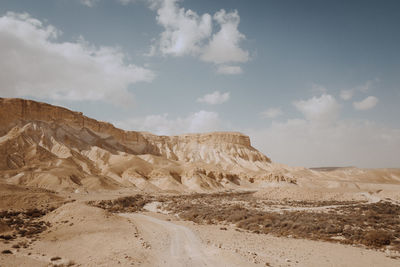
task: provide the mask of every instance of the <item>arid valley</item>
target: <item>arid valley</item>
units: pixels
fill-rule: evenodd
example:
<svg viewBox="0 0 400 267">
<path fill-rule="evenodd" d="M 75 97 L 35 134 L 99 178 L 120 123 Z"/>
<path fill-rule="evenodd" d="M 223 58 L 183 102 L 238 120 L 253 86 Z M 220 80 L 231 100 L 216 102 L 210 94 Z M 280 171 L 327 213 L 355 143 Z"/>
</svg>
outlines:
<svg viewBox="0 0 400 267">
<path fill-rule="evenodd" d="M 0 0 L 0 267 L 267 267 L 400 267 L 400 0 L 47 0 Z"/>
<path fill-rule="evenodd" d="M 251 146 L 249 138 L 239 133 L 223 132 L 174 136 L 158 136 L 145 132 L 124 131 L 109 124 L 91 119 L 77 112 L 43 103 L 20 99 L 0 99 L 1 151 L 0 173 L 1 177 L 0 196 L 0 266 L 399 266 L 400 259 L 400 169 L 361 169 L 353 167 L 308 169 L 275 163 Z"/>
</svg>

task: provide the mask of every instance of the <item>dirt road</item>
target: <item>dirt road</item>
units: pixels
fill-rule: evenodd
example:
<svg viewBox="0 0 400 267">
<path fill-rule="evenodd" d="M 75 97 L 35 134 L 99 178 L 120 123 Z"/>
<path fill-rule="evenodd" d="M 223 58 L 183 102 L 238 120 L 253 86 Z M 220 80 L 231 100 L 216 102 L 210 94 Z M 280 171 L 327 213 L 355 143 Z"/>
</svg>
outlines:
<svg viewBox="0 0 400 267">
<path fill-rule="evenodd" d="M 195 234 L 195 233 L 188 228 L 184 226 L 173 223 L 142 214 L 121 214 L 121 216 L 128 218 L 134 221 L 143 237 L 154 252 L 153 254 L 156 259 L 154 263 L 157 266 L 188 266 L 192 267 L 215 266 L 236 266 L 235 262 L 231 259 L 221 258 L 216 247 L 205 246 Z M 244 266 L 241 263 L 239 266 Z"/>
</svg>

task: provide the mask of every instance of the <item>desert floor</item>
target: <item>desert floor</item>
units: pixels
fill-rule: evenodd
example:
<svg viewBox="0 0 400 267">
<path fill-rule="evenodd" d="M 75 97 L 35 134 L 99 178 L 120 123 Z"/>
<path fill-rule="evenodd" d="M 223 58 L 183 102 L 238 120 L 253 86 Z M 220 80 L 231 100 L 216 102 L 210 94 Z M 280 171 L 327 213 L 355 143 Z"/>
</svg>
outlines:
<svg viewBox="0 0 400 267">
<path fill-rule="evenodd" d="M 209 219 L 209 216 L 219 217 L 214 214 L 225 207 L 231 214 L 236 207 L 246 207 L 252 212 L 273 212 L 273 214 L 286 214 L 285 212 L 310 212 L 314 214 L 329 214 L 329 210 L 344 206 L 344 212 L 358 205 L 374 205 L 386 197 L 379 192 L 320 192 L 327 199 L 315 201 L 304 198 L 298 189 L 273 188 L 254 193 L 237 194 L 233 193 L 214 194 L 209 198 L 207 194 L 178 196 L 171 194 L 142 196 L 133 200 L 128 197 L 141 193 L 124 190 L 83 194 L 50 192 L 4 185 L 0 191 L 1 209 L 9 211 L 25 208 L 45 210 L 42 214 L 34 215 L 2 213 L 3 222 L 0 226 L 1 241 L 0 246 L 0 266 L 374 266 L 400 266 L 400 255 L 396 247 L 377 247 L 354 243 L 346 244 L 335 242 L 335 238 L 324 232 L 320 237 L 311 232 L 313 239 L 306 235 L 303 239 L 300 234 L 292 229 L 287 232 L 260 232 L 253 224 L 234 223 L 231 215 L 220 212 L 222 217 L 218 220 Z M 30 230 L 30 226 L 38 230 L 31 233 L 17 234 L 22 229 Z M 290 202 L 290 196 L 296 196 L 298 202 Z M 390 199 L 394 205 L 398 205 L 398 200 Z M 20 224 L 16 224 L 18 217 L 22 220 Z M 138 204 L 132 207 L 129 203 Z"/>
</svg>

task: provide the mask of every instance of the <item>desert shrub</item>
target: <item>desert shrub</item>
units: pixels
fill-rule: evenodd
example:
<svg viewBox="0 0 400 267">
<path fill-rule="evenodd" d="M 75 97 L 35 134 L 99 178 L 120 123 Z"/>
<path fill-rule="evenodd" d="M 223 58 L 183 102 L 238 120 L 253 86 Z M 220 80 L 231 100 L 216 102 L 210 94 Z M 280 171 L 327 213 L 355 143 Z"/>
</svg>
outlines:
<svg viewBox="0 0 400 267">
<path fill-rule="evenodd" d="M 331 224 L 327 224 L 329 225 L 326 225 L 325 229 L 325 233 L 330 234 L 337 234 L 342 232 L 342 227 L 339 225 Z"/>
<path fill-rule="evenodd" d="M 371 203 L 359 203 L 352 201 L 343 202 L 335 201 L 321 201 L 317 202 L 303 201 L 291 201 L 285 200 L 278 202 L 257 199 L 252 197 L 252 192 L 240 193 L 231 193 L 224 192 L 209 194 L 195 194 L 153 197 L 136 195 L 132 197 L 93 203 L 97 206 L 116 212 L 126 211 L 131 212 L 140 211 L 146 203 L 156 200 L 161 202 L 164 209 L 179 215 L 182 219 L 192 221 L 201 224 L 235 224 L 238 228 L 261 234 L 272 234 L 278 236 L 288 236 L 349 244 L 362 244 L 369 247 L 380 248 L 390 244 L 393 249 L 400 251 L 400 206 L 387 202 Z M 336 205 L 324 211 L 285 211 L 281 213 L 266 210 L 262 211 L 263 207 L 282 205 L 301 207 L 319 207 Z M 341 239 L 334 239 L 338 236 L 344 237 Z"/>
<path fill-rule="evenodd" d="M 134 195 L 136 196 L 132 196 L 122 197 L 117 199 L 111 200 L 93 201 L 89 201 L 88 204 L 107 210 L 114 213 L 121 212 L 134 212 L 142 210 L 143 207 L 148 203 L 152 201 L 152 198 L 141 195 Z"/>
<path fill-rule="evenodd" d="M 392 234 L 390 232 L 382 230 L 371 230 L 373 231 L 368 231 L 364 236 L 362 243 L 368 246 L 381 247 L 385 245 L 390 245 L 391 242 L 394 238 Z"/>
<path fill-rule="evenodd" d="M 31 217 L 36 218 L 43 216 L 46 214 L 44 211 L 39 210 L 35 208 L 36 209 L 30 209 L 25 212 L 26 215 Z"/>
<path fill-rule="evenodd" d="M 233 210 L 233 212 L 229 215 L 226 218 L 227 221 L 230 222 L 234 223 L 248 219 L 249 215 L 248 211 L 246 209 L 242 208 L 241 209 L 237 209 Z"/>
</svg>

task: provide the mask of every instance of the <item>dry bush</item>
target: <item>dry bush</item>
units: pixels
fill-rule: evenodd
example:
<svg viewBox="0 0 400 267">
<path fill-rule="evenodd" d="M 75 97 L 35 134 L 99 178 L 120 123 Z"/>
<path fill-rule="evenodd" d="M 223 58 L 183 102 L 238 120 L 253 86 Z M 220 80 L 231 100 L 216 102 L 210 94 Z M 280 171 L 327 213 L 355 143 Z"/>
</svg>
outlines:
<svg viewBox="0 0 400 267">
<path fill-rule="evenodd" d="M 282 204 L 305 207 L 338 206 L 325 212 L 305 211 L 284 211 L 283 213 L 263 211 L 257 209 L 259 205 L 250 194 L 236 194 L 218 193 L 216 194 L 194 194 L 180 197 L 176 196 L 171 199 L 166 198 L 164 208 L 178 214 L 183 219 L 202 224 L 234 224 L 239 228 L 256 233 L 266 233 L 281 236 L 291 236 L 297 238 L 304 238 L 316 240 L 323 240 L 348 244 L 360 244 L 375 248 L 379 248 L 391 245 L 392 249 L 400 251 L 400 207 L 388 202 L 382 202 L 370 204 L 352 202 L 324 201 L 320 202 L 290 201 Z M 276 203 L 263 201 L 261 205 L 276 205 Z M 249 205 L 240 205 L 236 202 L 241 201 Z M 339 236 L 343 239 L 334 239 Z"/>
<path fill-rule="evenodd" d="M 380 247 L 388 245 L 390 245 L 394 237 L 390 232 L 382 230 L 371 230 L 366 233 L 362 241 L 362 243 L 368 246 Z"/>
<path fill-rule="evenodd" d="M 234 224 L 239 228 L 256 233 L 271 234 L 278 236 L 290 236 L 296 238 L 305 238 L 315 240 L 323 240 L 348 244 L 360 244 L 374 248 L 380 248 L 390 245 L 391 249 L 400 251 L 400 206 L 387 202 L 382 202 L 370 204 L 349 201 L 345 202 L 331 201 L 310 202 L 302 201 L 288 201 L 284 202 L 260 201 L 252 197 L 253 192 L 237 193 L 230 193 L 225 192 L 210 194 L 195 194 L 153 197 L 140 195 L 89 203 L 113 212 L 133 212 L 140 211 L 146 203 L 157 201 L 161 202 L 164 209 L 179 215 L 182 219 L 201 224 Z M 312 207 L 337 206 L 324 212 L 308 211 L 285 211 L 281 213 L 265 211 L 260 211 L 263 207 L 277 204 L 300 207 Z M 343 239 L 334 239 L 341 236 Z"/>
<path fill-rule="evenodd" d="M 131 196 L 123 197 L 112 200 L 93 201 L 89 201 L 88 204 L 107 210 L 107 211 L 116 213 L 121 212 L 136 212 L 142 210 L 145 205 L 154 200 L 150 197 L 149 197 L 141 195 L 134 195 L 136 196 Z"/>
<path fill-rule="evenodd" d="M 11 234 L 4 235 L 0 235 L 0 239 L 6 240 L 13 240 L 22 237 L 33 238 L 41 233 L 50 227 L 52 225 L 49 223 L 39 219 L 49 212 L 50 212 L 50 209 L 38 210 L 40 209 L 31 209 L 24 211 L 12 211 L 14 210 L 2 211 L 0 213 L 0 220 L 3 227 L 7 227 Z"/>
</svg>

